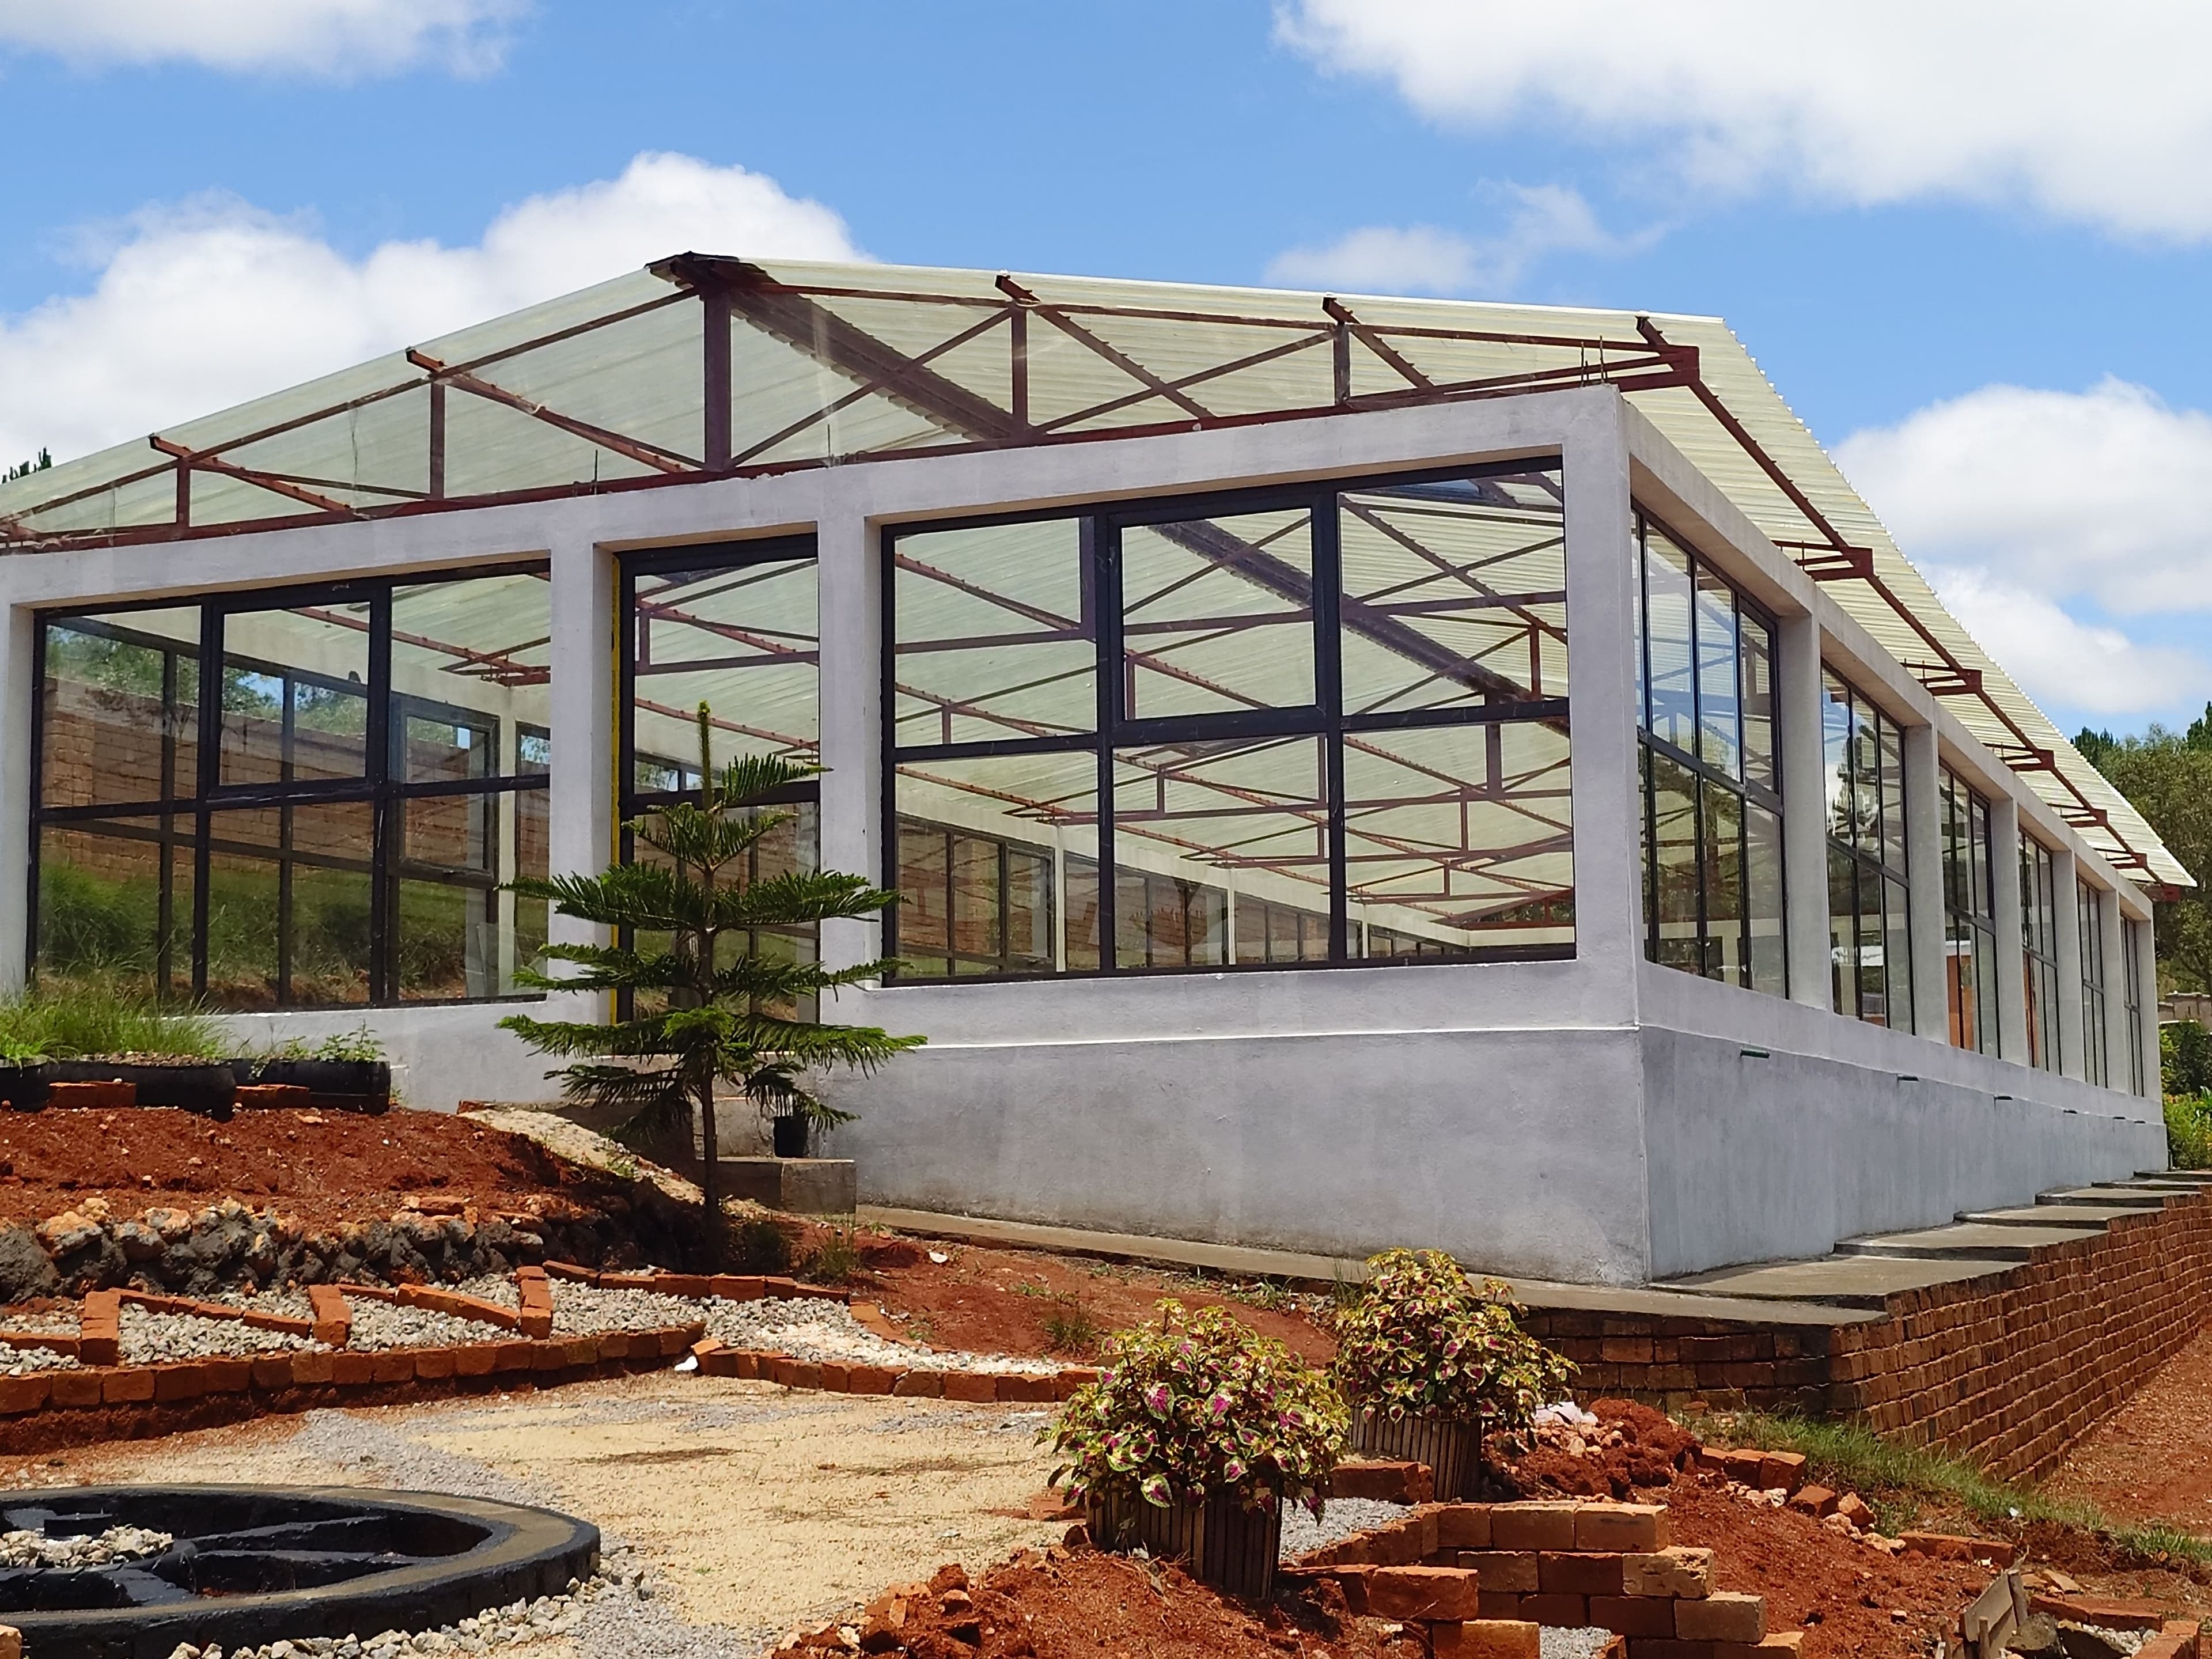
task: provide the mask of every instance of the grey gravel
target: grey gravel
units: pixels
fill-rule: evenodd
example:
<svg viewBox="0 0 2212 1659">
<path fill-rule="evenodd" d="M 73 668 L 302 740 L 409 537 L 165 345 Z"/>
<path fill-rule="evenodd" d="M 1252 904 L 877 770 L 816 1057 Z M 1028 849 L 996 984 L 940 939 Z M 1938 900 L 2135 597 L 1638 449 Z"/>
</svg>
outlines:
<svg viewBox="0 0 2212 1659">
<path fill-rule="evenodd" d="M 1613 1638 L 1611 1631 L 1595 1627 L 1566 1628 L 1546 1626 L 1540 1630 L 1540 1650 L 1543 1659 L 1596 1659 Z"/>
<path fill-rule="evenodd" d="M 348 1346 L 352 1350 L 377 1350 L 504 1341 L 512 1339 L 514 1333 L 499 1326 L 421 1308 L 412 1308 L 363 1297 L 350 1298 L 352 1317 Z"/>
<path fill-rule="evenodd" d="M 0 1535 L 0 1566 L 9 1568 L 69 1568 L 100 1565 L 158 1554 L 173 1543 L 173 1534 L 126 1525 L 111 1528 L 94 1535 L 50 1537 L 37 1530 L 13 1530 Z"/>
<path fill-rule="evenodd" d="M 702 1305 L 699 1302 L 641 1290 L 605 1289 L 570 1281 L 550 1281 L 554 1310 L 554 1328 L 556 1334 L 591 1334 L 611 1330 L 641 1329 L 688 1324 L 702 1317 Z"/>
<path fill-rule="evenodd" d="M 78 1368 L 76 1358 L 42 1346 L 26 1349 L 0 1348 L 0 1358 L 4 1358 L 5 1364 L 0 1364 L 0 1375 L 19 1376 L 46 1370 Z"/>
<path fill-rule="evenodd" d="M 243 1357 L 277 1351 L 323 1351 L 325 1346 L 311 1339 L 247 1325 L 241 1321 L 153 1312 L 134 1304 L 125 1304 L 120 1315 L 121 1358 L 125 1364 L 145 1364 L 218 1357 Z"/>
<path fill-rule="evenodd" d="M 264 1291 L 249 1293 L 234 1288 L 213 1292 L 200 1299 L 278 1316 L 311 1320 L 313 1316 L 313 1303 L 304 1291 Z"/>
<path fill-rule="evenodd" d="M 1279 1559 L 1287 1563 L 1354 1534 L 1389 1524 L 1409 1512 L 1407 1506 L 1375 1499 L 1334 1498 L 1325 1501 L 1322 1517 L 1318 1521 L 1302 1505 L 1291 1506 L 1284 1512 Z"/>
<path fill-rule="evenodd" d="M 65 1304 L 49 1310 L 33 1313 L 0 1314 L 0 1332 L 76 1336 L 80 1330 L 80 1310 L 76 1304 Z"/>
<path fill-rule="evenodd" d="M 736 1346 L 783 1354 L 805 1361 L 839 1361 L 910 1370 L 978 1371 L 1031 1375 L 1054 1375 L 1060 1368 L 1055 1361 L 926 1350 L 886 1340 L 861 1327 L 844 1304 L 812 1298 L 729 1302 L 710 1297 L 702 1304 L 708 1335 Z"/>
</svg>

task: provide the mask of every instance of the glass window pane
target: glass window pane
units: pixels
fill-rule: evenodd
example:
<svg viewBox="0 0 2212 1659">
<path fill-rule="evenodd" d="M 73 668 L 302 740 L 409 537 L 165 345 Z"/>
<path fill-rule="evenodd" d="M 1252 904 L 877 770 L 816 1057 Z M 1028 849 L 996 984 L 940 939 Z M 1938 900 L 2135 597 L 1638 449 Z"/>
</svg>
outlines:
<svg viewBox="0 0 2212 1659">
<path fill-rule="evenodd" d="M 1320 739 L 1303 738 L 1160 744 L 1115 751 L 1114 767 L 1118 961 L 1124 969 L 1218 964 L 1231 960 L 1226 895 L 1325 915 L 1328 903 L 1328 819 Z M 1141 883 L 1143 900 L 1134 913 L 1122 896 Z"/>
<path fill-rule="evenodd" d="M 1493 950 L 1570 949 L 1575 936 L 1569 749 L 1565 733 L 1547 722 L 1516 722 L 1348 735 L 1344 757 L 1351 947 L 1359 950 L 1364 927 L 1369 955 L 1470 956 Z M 1417 940 L 1433 948 L 1418 953 L 1409 947 Z"/>
<path fill-rule="evenodd" d="M 1692 592 L 1688 556 L 1656 527 L 1646 532 L 1645 574 L 1651 732 L 1654 736 L 1686 751 L 1695 752 L 1695 702 L 1691 641 Z"/>
<path fill-rule="evenodd" d="M 1120 535 L 1125 716 L 1132 720 L 1311 705 L 1315 698 L 1311 526 L 1308 512 L 1302 507 L 1259 514 L 1124 527 Z"/>
<path fill-rule="evenodd" d="M 367 1003 L 371 989 L 370 927 L 374 807 L 353 801 L 218 812 L 212 819 L 210 894 L 208 1001 L 217 1007 L 323 1006 Z"/>
<path fill-rule="evenodd" d="M 1717 574 L 1700 565 L 1696 571 L 1696 647 L 1698 665 L 1698 751 L 1699 758 L 1731 777 L 1740 775 L 1741 762 L 1738 680 L 1739 645 L 1734 592 Z"/>
<path fill-rule="evenodd" d="M 1699 939 L 1701 908 L 1697 782 L 1688 769 L 1662 754 L 1651 756 L 1655 902 L 1656 908 L 1656 961 L 1695 973 L 1703 971 L 1704 953 Z"/>
<path fill-rule="evenodd" d="M 528 923 L 519 925 L 514 896 L 498 890 L 503 882 L 544 870 L 544 791 L 529 790 L 501 794 L 454 795 L 411 799 L 400 803 L 396 932 L 399 997 L 403 1000 L 446 1000 L 512 994 L 516 965 L 528 963 L 543 939 L 543 902 L 532 902 Z M 526 835 L 524 815 L 535 818 L 535 837 Z M 535 870 L 525 863 L 526 854 L 535 859 Z"/>
<path fill-rule="evenodd" d="M 354 778 L 366 776 L 370 606 L 366 599 L 228 613 L 222 619 L 223 676 L 218 781 L 226 786 Z"/>
<path fill-rule="evenodd" d="M 1750 978 L 1745 936 L 1746 909 L 1743 878 L 1741 797 L 1708 779 L 1700 783 L 1704 793 L 1701 845 L 1705 870 L 1706 975 L 1730 984 L 1747 987 Z"/>
<path fill-rule="evenodd" d="M 45 624 L 39 800 L 51 808 L 191 799 L 197 795 L 198 610 L 189 607 L 52 621 Z"/>
<path fill-rule="evenodd" d="M 1832 843 L 1828 850 L 1827 888 L 1829 898 L 1832 1007 L 1837 1012 L 1853 1018 L 1863 1017 L 1860 999 L 1860 964 L 1857 929 L 1856 865 L 1847 854 Z"/>
<path fill-rule="evenodd" d="M 1858 983 L 1860 1016 L 1873 1024 L 1888 1024 L 1892 1020 L 1885 938 L 1885 882 L 1872 872 L 1860 866 L 1856 884 Z"/>
<path fill-rule="evenodd" d="M 697 787 L 699 757 L 696 711 L 702 702 L 711 708 L 715 765 L 748 755 L 777 753 L 811 758 L 818 747 L 817 589 L 814 561 L 802 557 L 750 565 L 637 574 L 631 623 L 633 791 L 646 793 Z"/>
<path fill-rule="evenodd" d="M 1910 807 L 1905 798 L 1902 732 L 1895 724 L 1885 717 L 1881 720 L 1879 738 L 1881 773 L 1882 823 L 1881 848 L 1882 861 L 1893 871 L 1903 871 L 1907 867 L 1906 825 Z"/>
<path fill-rule="evenodd" d="M 1894 879 L 1886 879 L 1881 884 L 1884 896 L 1882 933 L 1887 1001 L 1887 1022 L 1899 1030 L 1912 1031 L 1915 1028 L 1912 1002 L 1911 959 L 1906 885 Z"/>
<path fill-rule="evenodd" d="M 1738 617 L 1742 650 L 1743 775 L 1747 782 L 1771 791 L 1779 787 L 1778 708 L 1772 631 L 1756 617 L 1744 612 Z"/>
<path fill-rule="evenodd" d="M 1787 994 L 1786 957 L 1787 927 L 1784 903 L 1783 833 L 1780 815 L 1754 803 L 1746 805 L 1747 845 L 1745 884 L 1751 940 L 1751 987 L 1759 991 L 1778 995 Z"/>
<path fill-rule="evenodd" d="M 191 817 L 104 819 L 79 825 L 46 825 L 40 836 L 37 928 L 38 969 L 40 979 L 113 988 L 136 996 L 189 997 L 191 976 L 192 876 Z"/>
<path fill-rule="evenodd" d="M 1359 714 L 1565 696 L 1567 667 L 1562 492 L 1556 469 L 1519 476 L 1443 481 L 1348 493 L 1338 498 L 1342 575 L 1340 626 L 1345 711 Z"/>
<path fill-rule="evenodd" d="M 1084 753 L 909 762 L 898 768 L 894 786 L 899 830 L 899 904 L 892 924 L 893 951 L 905 964 L 893 977 L 941 977 L 950 974 L 1037 975 L 1097 967 L 1097 758 Z M 1060 870 L 1070 895 L 1068 939 L 1058 939 Z"/>
<path fill-rule="evenodd" d="M 1853 841 L 1853 824 L 1856 803 L 1852 771 L 1853 728 L 1850 693 L 1839 679 L 1824 670 L 1821 711 L 1824 762 L 1824 782 L 1830 836 L 1848 844 Z"/>
<path fill-rule="evenodd" d="M 505 777 L 546 770 L 550 762 L 550 583 L 541 571 L 522 571 L 495 576 L 396 587 L 392 596 L 392 730 L 396 750 L 393 775 L 406 782 Z"/>
<path fill-rule="evenodd" d="M 1096 729 L 1096 605 L 1092 570 L 1086 562 L 1082 520 L 1065 519 L 901 535 L 894 544 L 895 742 L 908 747 L 1086 732 Z"/>
</svg>

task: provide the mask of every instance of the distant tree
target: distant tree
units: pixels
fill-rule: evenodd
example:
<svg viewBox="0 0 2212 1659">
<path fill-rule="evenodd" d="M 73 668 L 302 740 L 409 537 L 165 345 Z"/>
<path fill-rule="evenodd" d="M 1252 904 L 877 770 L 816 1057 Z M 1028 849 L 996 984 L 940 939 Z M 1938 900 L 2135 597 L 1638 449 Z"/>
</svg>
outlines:
<svg viewBox="0 0 2212 1659">
<path fill-rule="evenodd" d="M 2075 744 L 2131 803 L 2198 884 L 2172 900 L 2154 904 L 2154 924 L 2162 988 L 2212 992 L 2212 702 L 2203 715 L 2179 734 L 2155 723 L 2141 737 L 2084 732 Z"/>
<path fill-rule="evenodd" d="M 0 476 L 0 483 L 12 482 L 37 471 L 50 469 L 53 464 L 49 451 L 41 447 L 33 460 L 9 465 Z"/>
</svg>

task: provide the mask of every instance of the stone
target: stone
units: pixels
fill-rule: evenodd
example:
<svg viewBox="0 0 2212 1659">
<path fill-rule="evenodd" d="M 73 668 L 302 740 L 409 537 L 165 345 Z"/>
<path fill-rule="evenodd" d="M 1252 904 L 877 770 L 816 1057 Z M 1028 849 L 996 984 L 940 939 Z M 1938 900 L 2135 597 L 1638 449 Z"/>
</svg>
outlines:
<svg viewBox="0 0 2212 1659">
<path fill-rule="evenodd" d="M 1678 1600 L 1674 1611 L 1676 1638 L 1680 1640 L 1756 1644 L 1766 1636 L 1765 1598 L 1739 1592 L 1717 1591 L 1703 1598 Z"/>
<path fill-rule="evenodd" d="M 1856 1492 L 1847 1492 L 1838 1500 L 1835 1511 L 1855 1526 L 1863 1529 L 1873 1527 L 1875 1516 L 1871 1507 Z"/>
<path fill-rule="evenodd" d="M 1498 1550 L 1571 1552 L 1576 1548 L 1576 1514 L 1582 1505 L 1559 1502 L 1522 1502 L 1493 1505 L 1491 1516 L 1492 1544 Z"/>
<path fill-rule="evenodd" d="M 1542 1659 L 1541 1627 L 1535 1624 L 1515 1620 L 1477 1620 L 1456 1624 L 1437 1624 L 1431 1628 L 1431 1652 L 1439 1659 Z"/>
<path fill-rule="evenodd" d="M 19 1224 L 0 1227 L 0 1301 L 10 1304 L 52 1294 L 59 1285 L 59 1275 L 36 1234 Z"/>
<path fill-rule="evenodd" d="M 1649 1553 L 1664 1548 L 1668 1543 L 1666 1509 L 1663 1505 L 1601 1503 L 1580 1507 L 1574 1516 L 1575 1549 L 1581 1552 Z"/>
<path fill-rule="evenodd" d="M 1697 1599 L 1710 1595 L 1713 1585 L 1712 1551 L 1707 1548 L 1675 1547 L 1656 1553 L 1623 1555 L 1623 1592 L 1630 1596 Z"/>
<path fill-rule="evenodd" d="M 1393 1566 L 1375 1568 L 1366 1575 L 1369 1612 L 1374 1617 L 1407 1622 L 1461 1621 L 1480 1616 L 1478 1572 L 1466 1569 L 1418 1566 Z"/>
<path fill-rule="evenodd" d="M 1824 1517 L 1836 1511 L 1839 1502 L 1838 1494 L 1829 1488 L 1817 1484 L 1807 1484 L 1790 1498 L 1788 1507 L 1817 1517 Z"/>
</svg>

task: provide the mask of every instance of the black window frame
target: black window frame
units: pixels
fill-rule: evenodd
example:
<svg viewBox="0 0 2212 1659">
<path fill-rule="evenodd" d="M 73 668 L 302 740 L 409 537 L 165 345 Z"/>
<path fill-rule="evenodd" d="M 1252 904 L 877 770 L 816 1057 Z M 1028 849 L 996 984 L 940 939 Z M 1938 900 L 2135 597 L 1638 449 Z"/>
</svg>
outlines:
<svg viewBox="0 0 2212 1659">
<path fill-rule="evenodd" d="M 507 991 L 481 997 L 432 998 L 402 996 L 398 912 L 403 879 L 481 875 L 443 865 L 403 867 L 392 851 L 403 843 L 400 817 L 409 800 L 460 796 L 490 798 L 550 787 L 550 771 L 414 782 L 405 781 L 405 719 L 393 720 L 392 598 L 398 590 L 514 574 L 550 575 L 550 562 L 541 559 L 124 601 L 78 600 L 36 608 L 33 622 L 31 786 L 26 972 L 39 973 L 41 849 L 46 829 L 114 820 L 160 820 L 155 837 L 167 852 L 189 844 L 192 860 L 189 986 L 195 1002 L 207 995 L 210 873 L 218 814 L 267 808 L 281 812 L 278 845 L 235 844 L 241 854 L 273 860 L 279 869 L 276 1012 L 295 1012 L 471 1005 L 543 1000 L 542 992 Z M 196 774 L 189 793 L 174 773 L 174 733 L 165 731 L 163 769 L 173 791 L 164 799 L 55 807 L 44 803 L 45 703 L 49 634 L 57 624 L 121 639 L 163 652 L 165 697 L 173 702 L 176 665 L 189 654 L 160 636 L 137 635 L 118 617 L 187 609 L 198 611 L 200 628 L 197 651 Z M 318 684 L 352 691 L 352 686 L 294 666 L 225 655 L 224 623 L 234 615 L 365 603 L 368 619 L 362 775 L 222 784 L 222 687 L 225 670 L 241 667 L 281 678 L 287 736 L 294 720 L 293 684 Z M 369 996 L 362 1002 L 289 1001 L 290 930 L 284 921 L 295 864 L 364 872 L 370 877 Z M 299 854 L 290 843 L 295 808 L 362 803 L 370 806 L 371 844 L 366 860 Z M 165 857 L 161 867 L 155 996 L 165 1002 L 173 995 L 173 863 Z M 450 882 L 484 892 L 495 908 L 503 895 L 496 875 Z M 431 710 L 442 706 L 410 696 L 407 702 Z M 478 710 L 465 710 L 472 722 L 492 719 Z"/>
<path fill-rule="evenodd" d="M 2143 1023 L 2143 988 L 2140 955 L 2141 929 L 2148 924 L 2122 916 L 2123 960 L 2122 984 L 2128 1035 L 2130 1092 L 2140 1097 L 2148 1093 Z"/>
<path fill-rule="evenodd" d="M 1988 799 L 1947 767 L 1939 773 L 1943 842 L 1944 900 L 1947 953 L 1961 942 L 1971 945 L 1976 969 L 1973 1008 L 1966 1009 L 1964 983 L 1946 983 L 1948 1034 L 1954 1045 L 1966 1051 L 1995 1055 L 2000 1052 L 2001 1028 L 1996 927 L 1993 885 L 1996 866 L 1991 808 Z M 1957 1039 L 1970 1025 L 1977 1041 L 1970 1047 Z"/>
<path fill-rule="evenodd" d="M 1745 901 L 1736 944 L 1746 981 L 1740 988 L 1786 998 L 1792 969 L 1788 924 L 1790 880 L 1783 804 L 1787 781 L 1779 735 L 1780 630 L 1773 615 L 1712 565 L 1694 544 L 1639 504 L 1634 509 L 1632 581 L 1637 695 L 1638 803 L 1644 957 L 1651 963 L 1688 973 L 1691 969 L 1662 957 L 1659 894 L 1657 794 L 1651 759 L 1657 756 L 1686 770 L 1698 783 L 1692 812 L 1698 854 L 1698 976 L 1729 984 L 1721 941 L 1713 933 L 1705 856 L 1706 787 L 1719 788 L 1773 815 L 1778 837 L 1779 982 L 1772 987 L 1754 982 L 1754 921 L 1750 897 L 1750 813 L 1738 808 L 1737 866 Z M 1711 763 L 1697 751 L 1704 725 L 1702 672 L 1695 635 L 1697 580 L 1700 571 L 1719 583 L 1732 597 L 1738 641 L 1746 616 L 1762 627 L 1769 645 L 1769 674 L 1778 707 L 1770 711 L 1772 783 L 1762 784 Z M 1650 669 L 1650 535 L 1656 531 L 1687 558 L 1692 590 L 1690 656 L 1686 667 L 1691 687 L 1691 749 L 1661 737 L 1654 729 L 1654 699 Z M 1741 642 L 1735 672 L 1735 751 L 1741 773 L 1746 691 Z"/>
<path fill-rule="evenodd" d="M 1871 828 L 1855 810 L 1849 816 L 1847 834 L 1840 834 L 1834 812 L 1826 814 L 1827 894 L 1832 959 L 1832 1006 L 1838 1013 L 1910 1034 L 1917 1030 L 1911 916 L 1917 900 L 1909 871 L 1910 823 L 1915 811 L 1905 761 L 1903 728 L 1890 713 L 1842 674 L 1823 663 L 1824 769 L 1833 770 L 1825 756 L 1826 711 L 1840 698 L 1850 723 L 1844 753 L 1850 771 L 1845 791 L 1856 798 L 1865 783 L 1859 772 L 1857 733 L 1864 724 L 1876 757 L 1873 785 L 1874 817 Z M 1869 1014 L 1865 1003 L 1865 954 L 1870 942 L 1882 947 L 1882 1006 L 1879 1019 Z M 1888 923 L 1891 889 L 1904 893 L 1904 951 L 1893 951 Z M 1834 918 L 1847 912 L 1851 920 L 1850 970 L 1835 959 Z M 1863 892 L 1869 882 L 1881 900 L 1880 938 L 1869 940 Z M 1889 863 L 1889 819 L 1893 811 L 1899 824 L 1894 838 L 1900 863 Z M 1836 880 L 1840 872 L 1850 878 L 1849 904 L 1838 905 Z M 1894 801 L 1889 791 L 1887 755 L 1893 745 L 1896 759 Z M 1902 966 L 1902 995 L 1899 985 L 1899 965 Z"/>
<path fill-rule="evenodd" d="M 1339 497 L 1362 490 L 1553 471 L 1565 482 L 1564 456 L 1548 452 L 1513 460 L 1339 476 L 1295 484 L 1118 499 L 1061 507 L 975 514 L 887 525 L 879 532 L 882 884 L 896 886 L 901 817 L 897 810 L 898 769 L 908 763 L 1033 755 L 1096 753 L 1097 868 L 1114 871 L 1115 755 L 1134 745 L 1310 737 L 1322 744 L 1328 871 L 1328 949 L 1323 959 L 1239 961 L 1228 951 L 1220 963 L 1122 965 L 1115 879 L 1097 880 L 1098 966 L 1006 974 L 889 975 L 883 984 L 894 988 L 1106 977 L 1392 968 L 1437 957 L 1354 956 L 1349 900 L 1343 740 L 1346 734 L 1542 721 L 1569 725 L 1566 696 L 1358 714 L 1341 711 L 1340 624 L 1342 582 Z M 897 742 L 897 545 L 903 537 L 1051 520 L 1078 523 L 1087 580 L 1093 583 L 1096 713 L 1091 730 L 1052 736 L 902 745 Z M 1315 700 L 1305 706 L 1125 719 L 1120 536 L 1126 528 L 1296 508 L 1308 510 L 1312 558 L 1310 602 Z M 1458 949 L 1447 960 L 1457 963 L 1572 960 L 1580 948 L 1580 933 L 1572 943 Z M 897 958 L 897 906 L 885 913 L 884 955 Z M 1051 892 L 1056 925 L 1065 928 L 1068 893 Z M 933 945 L 917 957 L 946 956 Z"/>
<path fill-rule="evenodd" d="M 2039 1012 L 2040 1018 L 2027 1019 L 2029 1053 L 2021 1058 L 2031 1066 L 2056 1073 L 2063 1071 L 2063 1047 L 2060 997 L 2063 994 L 2056 954 L 2059 896 L 2056 888 L 2057 854 L 2024 830 L 2020 837 L 2019 879 L 2021 886 L 2024 1016 Z M 2039 939 L 2038 913 L 2048 917 L 2049 938 Z M 2039 884 L 2044 890 L 2039 906 L 2034 889 Z"/>
<path fill-rule="evenodd" d="M 2106 1025 L 2109 984 L 2101 922 L 2102 907 L 2113 897 L 2076 875 L 2077 953 L 2080 963 L 2083 1043 L 2083 1078 L 2098 1086 L 2109 1086 L 2110 1059 Z"/>
</svg>

